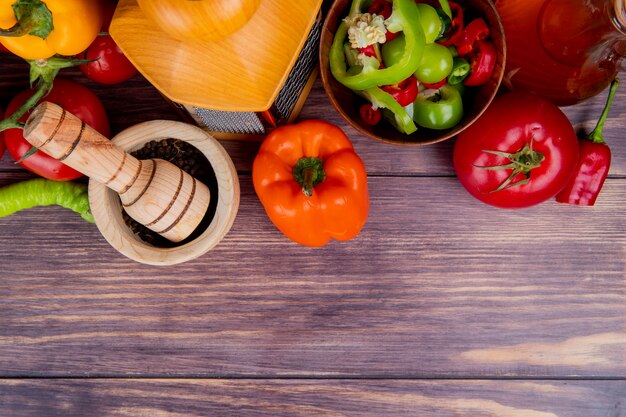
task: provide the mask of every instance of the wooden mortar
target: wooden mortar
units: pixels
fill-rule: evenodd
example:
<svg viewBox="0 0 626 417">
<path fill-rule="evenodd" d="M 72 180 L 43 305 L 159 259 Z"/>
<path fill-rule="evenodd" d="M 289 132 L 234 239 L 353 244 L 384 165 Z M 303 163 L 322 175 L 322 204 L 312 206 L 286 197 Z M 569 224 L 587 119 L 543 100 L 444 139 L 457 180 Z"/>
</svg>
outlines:
<svg viewBox="0 0 626 417">
<path fill-rule="evenodd" d="M 26 122 L 24 129 L 24 136 L 28 142 L 45 153 L 106 186 L 118 193 L 123 207 L 130 217 L 151 230 L 174 242 L 178 242 L 188 237 L 202 221 L 209 205 L 210 193 L 208 187 L 168 161 L 160 159 L 138 160 L 87 125 L 77 117 L 55 104 L 48 102 L 44 102 L 35 108 Z"/>
</svg>

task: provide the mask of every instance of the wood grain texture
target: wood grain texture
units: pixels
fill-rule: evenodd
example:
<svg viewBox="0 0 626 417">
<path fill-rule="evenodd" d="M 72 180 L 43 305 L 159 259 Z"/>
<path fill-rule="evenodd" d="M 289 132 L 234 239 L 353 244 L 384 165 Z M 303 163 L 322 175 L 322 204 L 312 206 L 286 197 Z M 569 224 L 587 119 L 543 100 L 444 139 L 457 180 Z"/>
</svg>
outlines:
<svg viewBox="0 0 626 417">
<path fill-rule="evenodd" d="M 0 289 L 2 329 L 0 333 L 0 375 L 188 375 L 217 376 L 276 375 L 481 376 L 618 377 L 626 375 L 626 304 L 625 299 L 626 217 L 615 215 L 626 204 L 625 179 L 608 179 L 602 200 L 590 211 L 550 202 L 521 212 L 489 208 L 469 197 L 454 178 L 370 178 L 371 210 L 368 222 L 357 239 L 312 250 L 288 241 L 269 221 L 254 194 L 249 176 L 242 176 L 240 210 L 230 233 L 212 251 L 193 261 L 174 267 L 144 267 L 131 262 L 110 248 L 94 227 L 61 208 L 34 209 L 0 220 L 0 243 L 0 258 L 12 260 L 3 267 Z"/>
<path fill-rule="evenodd" d="M 449 381 L 332 380 L 326 381 L 296 380 L 96 380 L 29 380 L 0 380 L 0 403 L 3 415 L 15 417 L 109 417 L 144 416 L 148 417 L 253 416 L 377 417 L 381 416 L 468 417 L 618 417 L 625 413 L 626 382 L 622 381 L 526 381 L 475 381 L 471 380 Z"/>
<path fill-rule="evenodd" d="M 451 163 L 453 140 L 421 148 L 394 147 L 362 137 L 333 111 L 318 79 L 304 107 L 301 118 L 321 118 L 340 125 L 350 137 L 368 169 L 372 211 L 365 227 L 357 239 L 316 249 L 302 247 L 287 240 L 269 221 L 252 189 L 250 171 L 259 143 L 221 141 L 237 167 L 241 185 L 240 209 L 229 234 L 210 253 L 178 266 L 158 267 L 136 264 L 113 249 L 94 227 L 75 214 L 58 207 L 34 208 L 0 220 L 0 389 L 0 416 L 137 416 L 164 417 L 227 416 L 284 416 L 619 417 L 625 415 L 626 375 L 626 139 L 624 135 L 626 92 L 621 88 L 605 127 L 605 137 L 614 152 L 611 172 L 595 208 L 573 207 L 550 202 L 522 211 L 499 210 L 481 204 L 468 195 L 455 178 Z M 90 83 L 75 69 L 61 73 L 89 86 L 103 101 L 115 133 L 138 123 L 155 119 L 179 120 L 178 115 L 141 75 L 111 88 Z M 20 60 L 0 53 L 0 107 L 28 85 L 28 69 Z M 590 130 L 604 103 L 606 92 L 589 101 L 564 110 L 578 130 Z M 0 160 L 0 186 L 33 177 L 5 155 Z"/>
</svg>

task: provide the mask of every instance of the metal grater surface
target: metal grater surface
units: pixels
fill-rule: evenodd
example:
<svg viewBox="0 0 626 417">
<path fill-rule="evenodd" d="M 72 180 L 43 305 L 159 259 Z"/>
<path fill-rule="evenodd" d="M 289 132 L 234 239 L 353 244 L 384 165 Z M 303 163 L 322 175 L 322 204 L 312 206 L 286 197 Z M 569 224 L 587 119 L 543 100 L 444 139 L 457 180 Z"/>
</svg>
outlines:
<svg viewBox="0 0 626 417">
<path fill-rule="evenodd" d="M 202 125 L 211 131 L 231 133 L 241 133 L 255 135 L 261 135 L 266 133 L 266 130 L 258 116 L 253 112 L 234 112 L 213 110 L 196 107 L 192 107 L 195 113 L 196 118 L 200 119 Z"/>
<path fill-rule="evenodd" d="M 321 32 L 321 19 L 317 18 L 315 22 L 291 72 L 288 76 L 276 99 L 274 104 L 279 117 L 281 119 L 287 120 L 291 114 L 293 108 L 313 71 L 318 63 L 318 48 Z"/>
</svg>

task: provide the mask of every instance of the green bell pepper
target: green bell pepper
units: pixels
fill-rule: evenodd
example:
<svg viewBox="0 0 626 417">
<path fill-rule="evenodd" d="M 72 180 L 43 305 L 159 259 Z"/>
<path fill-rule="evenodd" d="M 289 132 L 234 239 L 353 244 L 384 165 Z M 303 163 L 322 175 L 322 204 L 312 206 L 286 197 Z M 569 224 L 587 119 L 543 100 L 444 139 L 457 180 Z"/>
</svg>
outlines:
<svg viewBox="0 0 626 417">
<path fill-rule="evenodd" d="M 406 134 L 410 134 L 417 131 L 417 127 L 411 117 L 407 110 L 403 107 L 394 99 L 392 95 L 377 87 L 373 87 L 357 92 L 372 103 L 375 108 L 387 109 L 393 116 L 391 120 L 390 120 L 396 129 L 402 133 Z"/>
<path fill-rule="evenodd" d="M 331 72 L 337 81 L 349 88 L 357 91 L 379 86 L 398 83 L 413 74 L 420 64 L 425 44 L 425 36 L 420 21 L 418 7 L 413 0 L 393 0 L 393 14 L 384 22 L 388 30 L 395 33 L 403 31 L 405 40 L 405 49 L 403 55 L 395 65 L 380 69 L 378 60 L 373 57 L 363 57 L 360 71 L 353 73 L 347 69 L 344 43 L 348 34 L 349 27 L 347 21 L 343 20 L 336 32 L 329 53 L 329 60 Z M 347 20 L 350 20 L 360 13 L 365 0 L 354 0 Z"/>
<path fill-rule="evenodd" d="M 436 90 L 426 90 L 419 94 L 414 104 L 414 110 L 413 119 L 419 125 L 426 128 L 438 130 L 447 129 L 452 127 L 459 123 L 463 116 L 463 104 L 461 95 L 455 87 L 449 85 L 445 85 Z"/>
</svg>

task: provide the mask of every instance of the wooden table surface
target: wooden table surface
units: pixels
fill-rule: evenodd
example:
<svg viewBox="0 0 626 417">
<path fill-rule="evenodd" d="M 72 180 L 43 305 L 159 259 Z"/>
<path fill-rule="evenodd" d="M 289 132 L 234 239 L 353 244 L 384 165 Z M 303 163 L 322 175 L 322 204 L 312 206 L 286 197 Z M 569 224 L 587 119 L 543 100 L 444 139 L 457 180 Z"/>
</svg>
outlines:
<svg viewBox="0 0 626 417">
<path fill-rule="evenodd" d="M 583 208 L 550 202 L 517 212 L 492 208 L 470 198 L 455 177 L 451 162 L 453 140 L 426 147 L 398 147 L 369 140 L 350 128 L 332 108 L 318 80 L 300 117 L 325 119 L 344 128 L 367 167 L 371 199 L 370 219 L 356 239 L 315 249 L 291 243 L 271 224 L 253 190 L 250 171 L 259 143 L 222 142 L 237 166 L 241 185 L 241 206 L 232 230 L 220 244 L 206 255 L 178 266 L 155 267 L 134 263 L 111 248 L 94 225 L 59 207 L 33 208 L 0 220 L 0 416 L 159 416 L 432 416 L 617 417 L 626 415 L 626 90 L 621 88 L 604 130 L 614 153 L 610 176 L 595 207 Z M 114 133 L 141 121 L 179 117 L 141 75 L 113 88 L 88 83 L 75 69 L 61 73 L 91 87 L 105 103 Z M 5 54 L 0 55 L 0 106 L 5 107 L 12 96 L 27 87 L 27 66 Z M 591 129 L 603 106 L 607 93 L 564 111 L 578 130 Z M 0 186 L 33 177 L 5 155 L 0 162 Z"/>
</svg>

